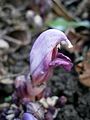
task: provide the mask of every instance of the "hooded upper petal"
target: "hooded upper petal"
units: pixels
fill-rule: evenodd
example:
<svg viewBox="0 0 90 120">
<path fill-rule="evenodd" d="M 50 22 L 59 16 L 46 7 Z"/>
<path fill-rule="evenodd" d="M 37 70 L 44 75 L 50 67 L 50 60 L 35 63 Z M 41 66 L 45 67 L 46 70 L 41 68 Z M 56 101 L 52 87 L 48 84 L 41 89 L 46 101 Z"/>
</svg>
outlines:
<svg viewBox="0 0 90 120">
<path fill-rule="evenodd" d="M 31 50 L 30 55 L 30 72 L 32 76 L 32 80 L 33 80 L 37 81 L 41 79 L 41 80 L 45 79 L 46 75 L 47 77 L 48 72 L 50 73 L 49 67 L 50 67 L 49 65 L 52 60 L 53 55 L 53 51 L 59 43 L 62 43 L 62 40 L 63 42 L 64 40 L 68 47 L 72 46 L 70 42 L 64 33 L 58 30 L 54 29 L 50 29 L 40 34 L 40 35 L 36 40 Z"/>
</svg>

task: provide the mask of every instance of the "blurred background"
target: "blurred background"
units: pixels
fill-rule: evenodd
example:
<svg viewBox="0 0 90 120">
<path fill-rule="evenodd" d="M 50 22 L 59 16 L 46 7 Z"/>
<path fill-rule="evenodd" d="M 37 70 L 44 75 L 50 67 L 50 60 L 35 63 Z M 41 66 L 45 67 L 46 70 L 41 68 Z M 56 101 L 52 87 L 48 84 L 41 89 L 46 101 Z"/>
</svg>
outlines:
<svg viewBox="0 0 90 120">
<path fill-rule="evenodd" d="M 51 28 L 55 28 L 60 30 L 64 32 L 67 36 L 73 45 L 73 49 L 66 49 L 62 48 L 61 51 L 65 54 L 70 57 L 74 65 L 72 71 L 67 73 L 67 72 L 62 69 L 55 68 L 54 74 L 52 78 L 48 83 L 48 88 L 50 89 L 52 97 L 53 96 L 58 96 L 60 99 L 63 95 L 66 101 L 64 105 L 57 105 L 59 109 L 53 119 L 58 120 L 90 120 L 90 1 L 88 0 L 4 0 L 0 0 L 0 120 L 15 120 L 13 114 L 13 109 L 11 113 L 10 113 L 9 109 L 11 109 L 12 102 L 11 97 L 12 94 L 14 90 L 14 82 L 15 78 L 19 75 L 26 74 L 29 70 L 29 53 L 31 49 L 33 43 L 40 33 L 47 29 Z M 17 115 L 17 119 L 19 116 L 21 111 L 19 110 L 18 114 Z"/>
</svg>

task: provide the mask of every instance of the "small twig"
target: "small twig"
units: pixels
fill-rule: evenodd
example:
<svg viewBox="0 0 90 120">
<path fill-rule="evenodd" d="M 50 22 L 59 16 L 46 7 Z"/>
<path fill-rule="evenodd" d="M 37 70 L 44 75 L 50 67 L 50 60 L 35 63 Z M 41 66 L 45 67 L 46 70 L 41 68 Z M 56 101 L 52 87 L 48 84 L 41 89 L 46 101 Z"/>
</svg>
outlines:
<svg viewBox="0 0 90 120">
<path fill-rule="evenodd" d="M 13 38 L 7 35 L 4 35 L 3 38 L 10 42 L 12 42 L 19 45 L 22 45 L 22 41 L 21 43 L 20 40 Z"/>
<path fill-rule="evenodd" d="M 51 0 L 53 1 L 53 5 L 54 5 L 53 9 L 59 16 L 63 16 L 65 19 L 70 20 L 75 20 L 73 16 L 69 13 L 67 11 L 63 5 L 59 2 L 59 4 L 57 0 Z"/>
</svg>

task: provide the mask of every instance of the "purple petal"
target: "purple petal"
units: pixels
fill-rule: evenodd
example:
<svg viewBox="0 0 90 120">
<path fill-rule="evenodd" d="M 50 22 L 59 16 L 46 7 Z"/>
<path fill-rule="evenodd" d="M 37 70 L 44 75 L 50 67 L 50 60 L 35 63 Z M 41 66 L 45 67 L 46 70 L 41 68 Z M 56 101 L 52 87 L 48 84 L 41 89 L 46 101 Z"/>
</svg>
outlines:
<svg viewBox="0 0 90 120">
<path fill-rule="evenodd" d="M 67 70 L 68 71 L 70 71 L 73 65 L 70 59 L 71 58 L 69 58 L 63 54 L 61 53 L 59 53 L 56 59 L 55 59 L 49 64 L 51 67 L 55 67 L 60 66 Z"/>
<path fill-rule="evenodd" d="M 28 113 L 24 113 L 22 119 L 23 120 L 37 120 L 32 114 Z"/>
<path fill-rule="evenodd" d="M 49 65 L 52 60 L 53 50 L 61 41 L 66 41 L 67 43 L 67 45 L 72 43 L 69 42 L 71 41 L 69 41 L 64 33 L 58 30 L 54 29 L 49 29 L 51 30 L 48 30 L 42 33 L 37 39 L 34 44 L 30 53 L 30 71 L 32 76 L 32 80 L 35 81 L 43 81 L 46 77 L 47 79 L 46 75 L 47 76 L 49 77 L 48 73 L 50 65 L 49 67 Z M 50 71 L 49 73 L 51 74 Z"/>
<path fill-rule="evenodd" d="M 18 97 L 22 100 L 27 100 L 25 101 L 32 100 L 33 100 L 35 96 L 41 93 L 46 87 L 46 86 L 47 85 L 43 84 L 40 86 L 38 87 L 37 85 L 36 87 L 32 85 L 31 80 L 26 77 L 25 75 L 20 75 L 22 76 L 18 76 L 15 81 L 15 85 L 16 89 L 15 93 L 17 97 Z"/>
<path fill-rule="evenodd" d="M 51 30 L 48 30 L 42 33 L 37 39 L 34 44 L 30 53 L 30 70 L 32 75 L 35 71 L 37 67 L 38 69 L 38 67 L 42 61 L 47 55 L 47 54 L 53 50 L 57 44 L 59 44 L 61 40 L 67 39 L 64 33 L 58 30 L 54 29 L 49 29 Z"/>
<path fill-rule="evenodd" d="M 21 75 L 17 77 L 16 78 L 15 83 L 16 93 L 19 98 L 22 98 L 27 96 L 28 95 L 27 86 L 28 85 L 26 85 L 28 81 L 27 80 L 25 76 L 26 75 Z M 30 85 L 31 85 L 31 84 L 30 83 Z"/>
</svg>

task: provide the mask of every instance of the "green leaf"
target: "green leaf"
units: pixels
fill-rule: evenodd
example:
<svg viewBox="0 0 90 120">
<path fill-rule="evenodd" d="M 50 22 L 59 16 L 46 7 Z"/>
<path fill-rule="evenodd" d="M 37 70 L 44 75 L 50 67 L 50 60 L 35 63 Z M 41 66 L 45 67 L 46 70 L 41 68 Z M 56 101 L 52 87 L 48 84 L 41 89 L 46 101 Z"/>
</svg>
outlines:
<svg viewBox="0 0 90 120">
<path fill-rule="evenodd" d="M 62 31 L 64 31 L 68 28 L 71 27 L 75 28 L 80 27 L 90 28 L 90 24 L 89 21 L 68 21 L 63 18 L 58 18 L 52 21 L 49 21 L 47 24 L 49 27 L 58 29 Z"/>
<path fill-rule="evenodd" d="M 90 28 L 90 24 L 89 21 L 78 21 L 76 22 L 69 22 L 69 26 L 71 26 L 75 28 L 80 27 Z"/>
<path fill-rule="evenodd" d="M 5 98 L 4 101 L 7 102 L 11 101 L 13 99 L 11 98 L 13 97 L 9 96 Z"/>
<path fill-rule="evenodd" d="M 65 31 L 68 27 L 68 23 L 65 19 L 61 18 L 57 18 L 56 20 L 51 21 L 48 23 L 47 23 L 49 27 L 54 28 L 56 28 L 60 30 Z"/>
</svg>

